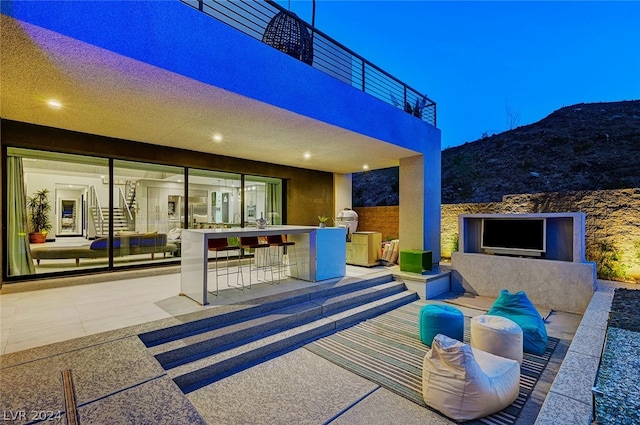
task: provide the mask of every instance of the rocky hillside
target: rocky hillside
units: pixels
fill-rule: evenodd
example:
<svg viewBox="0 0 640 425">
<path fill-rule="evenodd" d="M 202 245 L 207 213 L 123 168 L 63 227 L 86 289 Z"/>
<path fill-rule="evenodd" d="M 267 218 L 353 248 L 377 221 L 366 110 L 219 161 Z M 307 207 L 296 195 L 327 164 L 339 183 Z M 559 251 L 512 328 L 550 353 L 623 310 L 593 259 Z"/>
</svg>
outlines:
<svg viewBox="0 0 640 425">
<path fill-rule="evenodd" d="M 628 188 L 640 188 L 640 100 L 619 102 L 580 104 L 561 108 L 538 122 L 442 151 L 442 202 L 446 204 L 488 202 L 501 201 L 503 195 L 511 194 Z M 353 175 L 354 206 L 397 205 L 397 168 Z"/>
</svg>

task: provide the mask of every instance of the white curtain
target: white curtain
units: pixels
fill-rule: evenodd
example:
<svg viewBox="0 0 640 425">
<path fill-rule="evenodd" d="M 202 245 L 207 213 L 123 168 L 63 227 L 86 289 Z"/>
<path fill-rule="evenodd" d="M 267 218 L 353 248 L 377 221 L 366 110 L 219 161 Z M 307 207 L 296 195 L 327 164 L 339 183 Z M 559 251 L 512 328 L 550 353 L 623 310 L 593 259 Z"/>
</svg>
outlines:
<svg viewBox="0 0 640 425">
<path fill-rule="evenodd" d="M 22 158 L 19 157 L 7 156 L 7 244 L 5 253 L 7 260 L 7 276 L 14 276 L 26 275 L 35 273 L 35 267 L 33 263 L 30 250 L 27 219 L 26 198 L 24 184 Z"/>
<path fill-rule="evenodd" d="M 282 207 L 281 185 L 276 183 L 267 183 L 267 217 L 272 225 L 278 225 L 282 224 L 282 216 L 281 205 Z"/>
</svg>

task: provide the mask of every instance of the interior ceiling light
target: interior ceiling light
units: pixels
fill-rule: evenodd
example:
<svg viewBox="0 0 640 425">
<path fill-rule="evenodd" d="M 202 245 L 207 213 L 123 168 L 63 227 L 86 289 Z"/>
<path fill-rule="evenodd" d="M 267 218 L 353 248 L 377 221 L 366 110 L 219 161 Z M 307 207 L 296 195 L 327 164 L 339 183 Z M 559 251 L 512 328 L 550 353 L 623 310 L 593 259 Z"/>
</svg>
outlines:
<svg viewBox="0 0 640 425">
<path fill-rule="evenodd" d="M 364 169 L 362 170 L 368 170 L 369 168 L 368 164 L 364 164 L 362 168 Z"/>
<path fill-rule="evenodd" d="M 222 140 L 222 136 L 219 134 L 214 134 L 213 136 L 213 140 L 217 142 L 223 141 Z"/>
<path fill-rule="evenodd" d="M 57 100 L 53 99 L 51 99 L 47 101 L 47 105 L 52 108 L 57 109 L 61 108 L 62 106 L 61 102 Z"/>
<path fill-rule="evenodd" d="M 304 159 L 310 159 L 311 157 L 311 153 L 309 152 L 305 152 L 303 155 Z"/>
</svg>

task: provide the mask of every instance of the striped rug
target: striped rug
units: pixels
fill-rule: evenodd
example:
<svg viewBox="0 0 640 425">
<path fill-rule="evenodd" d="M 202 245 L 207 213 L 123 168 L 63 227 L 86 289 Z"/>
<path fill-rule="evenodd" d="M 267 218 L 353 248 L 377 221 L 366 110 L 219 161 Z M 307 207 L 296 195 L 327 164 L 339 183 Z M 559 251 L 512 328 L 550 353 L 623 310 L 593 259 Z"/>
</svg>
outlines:
<svg viewBox="0 0 640 425">
<path fill-rule="evenodd" d="M 419 337 L 417 320 L 420 308 L 427 303 L 423 299 L 404 306 L 326 337 L 305 345 L 306 349 L 342 367 L 427 408 L 422 397 L 422 362 L 429 347 L 423 344 Z M 559 340 L 550 336 L 547 348 L 541 356 L 525 353 L 521 369 L 520 390 L 519 395 L 515 402 L 500 412 L 475 421 L 465 422 L 469 424 L 513 424 L 522 410 L 536 383 L 546 366 Z M 464 340 L 468 343 L 470 318 L 465 317 L 465 329 Z"/>
</svg>

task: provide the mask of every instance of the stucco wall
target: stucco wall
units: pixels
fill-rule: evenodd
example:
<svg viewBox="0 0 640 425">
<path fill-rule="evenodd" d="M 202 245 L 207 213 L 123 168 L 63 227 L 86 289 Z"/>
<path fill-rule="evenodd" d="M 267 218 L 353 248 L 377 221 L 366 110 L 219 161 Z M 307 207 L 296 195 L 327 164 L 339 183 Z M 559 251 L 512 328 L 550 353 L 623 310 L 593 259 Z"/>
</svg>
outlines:
<svg viewBox="0 0 640 425">
<path fill-rule="evenodd" d="M 453 252 L 451 284 L 452 289 L 457 292 L 465 292 L 494 298 L 503 288 L 511 292 L 525 291 L 533 303 L 560 311 L 583 314 L 592 298 L 595 287 L 593 263 L 583 263 L 479 254 L 472 254 Z"/>
</svg>

